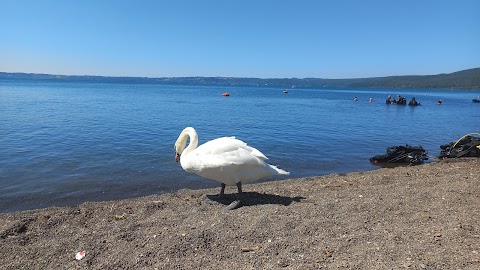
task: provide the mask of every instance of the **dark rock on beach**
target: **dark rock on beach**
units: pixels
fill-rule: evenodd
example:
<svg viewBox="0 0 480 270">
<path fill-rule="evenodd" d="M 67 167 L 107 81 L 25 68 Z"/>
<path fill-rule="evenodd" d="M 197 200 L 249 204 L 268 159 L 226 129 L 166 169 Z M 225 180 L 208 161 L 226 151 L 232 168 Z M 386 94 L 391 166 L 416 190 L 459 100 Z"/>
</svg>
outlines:
<svg viewBox="0 0 480 270">
<path fill-rule="evenodd" d="M 417 166 L 380 169 L 368 172 L 359 172 L 245 185 L 246 205 L 234 211 L 223 210 L 224 205 L 230 202 L 212 203 L 205 199 L 205 195 L 218 193 L 218 189 L 200 190 L 183 190 L 173 193 L 117 201 L 91 202 L 73 206 L 0 214 L 0 269 L 402 269 L 480 269 L 480 159 L 471 158 L 428 163 Z M 75 257 L 76 253 L 85 250 L 85 257 L 79 261 Z M 235 193 L 235 188 L 228 188 L 227 193 Z"/>
</svg>

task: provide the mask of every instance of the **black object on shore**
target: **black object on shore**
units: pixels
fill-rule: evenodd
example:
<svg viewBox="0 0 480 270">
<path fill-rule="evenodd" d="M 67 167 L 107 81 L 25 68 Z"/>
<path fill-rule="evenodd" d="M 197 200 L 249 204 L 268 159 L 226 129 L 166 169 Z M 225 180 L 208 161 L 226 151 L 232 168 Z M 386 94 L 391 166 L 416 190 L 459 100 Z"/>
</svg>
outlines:
<svg viewBox="0 0 480 270">
<path fill-rule="evenodd" d="M 449 158 L 472 157 L 480 157 L 480 137 L 476 137 L 468 135 L 466 135 L 461 138 L 455 142 L 448 143 L 440 146 L 441 150 L 440 155 L 437 157 L 441 159 Z"/>
<path fill-rule="evenodd" d="M 427 155 L 428 153 L 423 147 L 419 146 L 412 146 L 407 145 L 403 146 L 397 146 L 387 147 L 386 154 L 382 155 L 378 155 L 373 157 L 369 159 L 372 164 L 379 165 L 383 165 L 393 163 L 397 164 L 410 165 L 417 165 L 428 159 Z"/>
</svg>

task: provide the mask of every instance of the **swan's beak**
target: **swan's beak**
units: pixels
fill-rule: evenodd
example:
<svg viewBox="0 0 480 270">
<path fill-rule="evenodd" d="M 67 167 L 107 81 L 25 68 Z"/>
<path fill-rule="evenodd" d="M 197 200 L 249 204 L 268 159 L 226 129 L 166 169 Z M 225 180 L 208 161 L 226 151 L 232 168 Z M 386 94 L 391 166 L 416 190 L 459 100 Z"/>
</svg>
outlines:
<svg viewBox="0 0 480 270">
<path fill-rule="evenodd" d="M 175 158 L 176 162 L 179 162 L 180 160 L 180 154 L 177 152 L 176 151 Z"/>
</svg>

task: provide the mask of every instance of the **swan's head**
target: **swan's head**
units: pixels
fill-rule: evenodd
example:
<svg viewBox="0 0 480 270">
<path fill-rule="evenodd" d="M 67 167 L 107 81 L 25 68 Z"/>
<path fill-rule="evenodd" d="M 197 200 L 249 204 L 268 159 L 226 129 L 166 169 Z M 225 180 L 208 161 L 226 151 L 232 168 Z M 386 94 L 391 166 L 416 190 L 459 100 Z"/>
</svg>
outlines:
<svg viewBox="0 0 480 270">
<path fill-rule="evenodd" d="M 198 143 L 198 140 L 196 130 L 191 127 L 187 127 L 182 131 L 174 145 L 176 163 L 180 161 L 180 157 L 183 152 L 186 148 L 188 138 L 190 137 L 191 139 L 191 144 L 193 140 L 193 145 L 189 147 L 197 148 L 196 147 Z"/>
<path fill-rule="evenodd" d="M 187 139 L 189 137 L 185 136 L 180 136 L 177 140 L 174 146 L 175 154 L 176 163 L 180 161 L 180 157 L 182 153 L 186 147 Z"/>
</svg>

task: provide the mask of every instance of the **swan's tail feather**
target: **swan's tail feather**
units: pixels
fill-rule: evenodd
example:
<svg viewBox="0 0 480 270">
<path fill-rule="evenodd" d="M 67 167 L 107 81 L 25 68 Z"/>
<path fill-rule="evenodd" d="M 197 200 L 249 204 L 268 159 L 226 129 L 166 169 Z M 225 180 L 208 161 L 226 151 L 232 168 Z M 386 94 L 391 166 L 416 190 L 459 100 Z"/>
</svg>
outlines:
<svg viewBox="0 0 480 270">
<path fill-rule="evenodd" d="M 284 175 L 288 175 L 291 173 L 289 172 L 288 172 L 279 168 L 278 167 L 273 165 L 268 165 L 279 174 Z"/>
<path fill-rule="evenodd" d="M 246 146 L 249 151 L 250 149 L 251 154 L 258 158 L 262 160 L 268 160 L 268 158 L 261 152 L 255 148 L 247 146 Z"/>
</svg>

